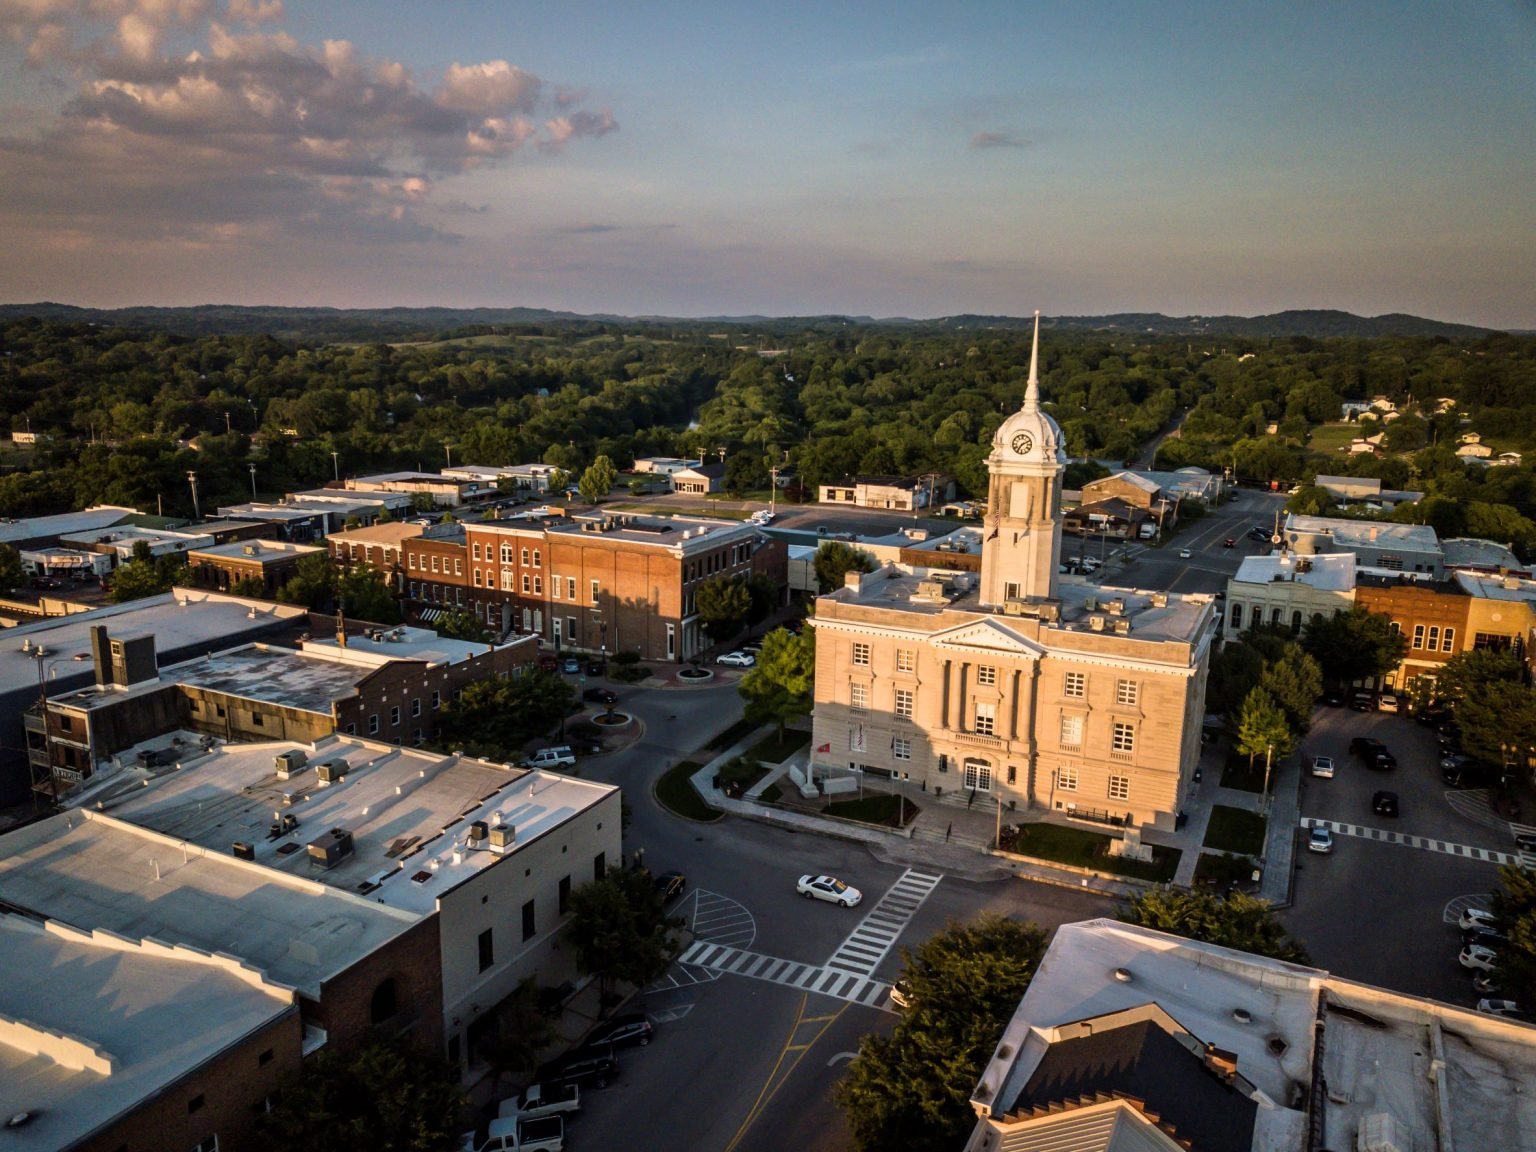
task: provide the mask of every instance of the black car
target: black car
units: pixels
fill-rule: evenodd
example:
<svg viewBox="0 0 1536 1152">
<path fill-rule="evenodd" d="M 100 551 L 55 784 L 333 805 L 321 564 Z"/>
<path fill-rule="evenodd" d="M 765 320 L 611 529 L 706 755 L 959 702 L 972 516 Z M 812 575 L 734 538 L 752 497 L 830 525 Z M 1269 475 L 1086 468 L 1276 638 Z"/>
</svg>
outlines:
<svg viewBox="0 0 1536 1152">
<path fill-rule="evenodd" d="M 612 705 L 617 703 L 618 699 L 617 695 L 610 690 L 598 687 L 585 689 L 582 697 L 587 701 L 600 703 L 606 705 Z"/>
<path fill-rule="evenodd" d="M 1486 927 L 1473 927 L 1463 931 L 1462 936 L 1463 946 L 1476 945 L 1482 945 L 1496 950 L 1509 941 L 1504 933 L 1495 929 Z"/>
<path fill-rule="evenodd" d="M 546 1086 L 587 1085 L 602 1088 L 618 1076 L 618 1063 L 612 1047 L 583 1049 L 565 1059 L 540 1068 L 538 1082 Z"/>
<path fill-rule="evenodd" d="M 600 676 L 606 674 L 606 664 L 597 660 L 589 660 L 585 666 L 587 675 Z"/>
<path fill-rule="evenodd" d="M 1367 690 L 1358 690 L 1352 693 L 1350 700 L 1350 708 L 1357 711 L 1372 711 L 1376 710 L 1375 694 Z"/>
<path fill-rule="evenodd" d="M 1399 815 L 1398 795 L 1394 792 L 1388 791 L 1377 791 L 1372 798 L 1372 811 L 1378 815 L 1395 817 Z"/>
<path fill-rule="evenodd" d="M 1265 542 L 1269 541 L 1271 533 L 1266 529 L 1259 526 L 1255 526 L 1249 530 L 1246 534 L 1248 538 L 1257 542 Z"/>
<path fill-rule="evenodd" d="M 598 1026 L 589 1033 L 583 1045 L 583 1050 L 611 1052 L 612 1047 L 631 1045 L 645 1046 L 649 1044 L 654 1033 L 653 1025 L 643 1014 L 631 1013 L 616 1016 Z"/>
<path fill-rule="evenodd" d="M 686 887 L 686 878 L 682 872 L 675 870 L 669 870 L 656 876 L 653 881 L 656 890 L 664 902 L 669 902 L 683 893 Z"/>
<path fill-rule="evenodd" d="M 1536 833 L 1524 831 L 1518 831 L 1514 833 L 1514 838 L 1517 845 L 1522 851 L 1529 852 L 1536 852 Z"/>
</svg>

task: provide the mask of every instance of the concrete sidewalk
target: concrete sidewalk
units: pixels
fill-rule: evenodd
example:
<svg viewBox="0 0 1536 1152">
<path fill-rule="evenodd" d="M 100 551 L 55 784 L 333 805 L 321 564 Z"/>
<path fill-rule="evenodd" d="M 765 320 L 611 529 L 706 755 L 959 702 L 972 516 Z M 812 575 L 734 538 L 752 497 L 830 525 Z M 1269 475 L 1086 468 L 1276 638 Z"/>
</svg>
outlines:
<svg viewBox="0 0 1536 1152">
<path fill-rule="evenodd" d="M 894 785 L 920 812 L 904 829 L 886 828 L 827 816 L 808 805 L 763 803 L 760 796 L 774 783 L 786 788 L 789 762 L 774 766 L 739 798 L 727 796 L 713 781 L 724 766 L 759 742 L 765 733 L 755 732 L 714 756 L 691 777 L 692 786 L 708 806 L 722 812 L 775 825 L 865 844 L 878 859 L 910 866 L 935 868 L 976 879 L 993 879 L 1010 876 L 1126 898 L 1146 889 L 1146 882 L 1086 874 L 1077 869 L 1041 861 L 1024 861 L 993 850 L 998 823 L 1055 822 L 1047 813 L 1003 812 L 984 800 L 969 806 L 941 801 L 926 792 L 912 793 L 910 786 Z M 1261 811 L 1262 796 L 1218 784 L 1225 755 L 1220 741 L 1214 741 L 1202 752 L 1201 781 L 1188 796 L 1184 826 L 1173 832 L 1144 831 L 1144 843 L 1180 849 L 1181 857 L 1173 886 L 1192 888 L 1212 810 L 1218 805 Z M 1276 905 L 1288 904 L 1298 812 L 1299 763 L 1293 757 L 1275 765 L 1274 797 L 1259 894 Z M 881 781 L 881 791 L 892 791 L 892 782 Z"/>
</svg>

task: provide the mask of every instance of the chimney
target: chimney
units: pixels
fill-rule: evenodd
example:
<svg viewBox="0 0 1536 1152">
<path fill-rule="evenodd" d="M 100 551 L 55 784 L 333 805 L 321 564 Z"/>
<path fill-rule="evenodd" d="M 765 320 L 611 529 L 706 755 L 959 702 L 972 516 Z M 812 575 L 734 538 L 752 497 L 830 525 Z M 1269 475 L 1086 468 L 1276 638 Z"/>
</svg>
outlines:
<svg viewBox="0 0 1536 1152">
<path fill-rule="evenodd" d="M 103 688 L 113 683 L 111 651 L 107 627 L 101 625 L 95 625 L 90 628 L 90 642 L 95 675 L 95 680 L 97 688 Z"/>
<path fill-rule="evenodd" d="M 338 607 L 337 618 L 337 642 L 339 647 L 344 649 L 347 645 L 344 611 Z"/>
</svg>

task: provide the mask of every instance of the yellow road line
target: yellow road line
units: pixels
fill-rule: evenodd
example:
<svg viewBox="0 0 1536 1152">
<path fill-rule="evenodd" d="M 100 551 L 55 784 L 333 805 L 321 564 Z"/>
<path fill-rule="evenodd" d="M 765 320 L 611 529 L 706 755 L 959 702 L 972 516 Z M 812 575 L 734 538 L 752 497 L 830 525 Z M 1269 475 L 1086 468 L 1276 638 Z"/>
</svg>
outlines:
<svg viewBox="0 0 1536 1152">
<path fill-rule="evenodd" d="M 809 1017 L 804 1015 L 809 993 L 803 993 L 795 1020 L 774 1064 L 748 1114 L 723 1152 L 733 1152 L 804 1057 L 830 1026 L 847 1010 L 848 1004 L 844 1003 L 834 1014 Z M 807 1024 L 821 1024 L 809 1043 L 794 1043 L 797 1033 Z"/>
</svg>

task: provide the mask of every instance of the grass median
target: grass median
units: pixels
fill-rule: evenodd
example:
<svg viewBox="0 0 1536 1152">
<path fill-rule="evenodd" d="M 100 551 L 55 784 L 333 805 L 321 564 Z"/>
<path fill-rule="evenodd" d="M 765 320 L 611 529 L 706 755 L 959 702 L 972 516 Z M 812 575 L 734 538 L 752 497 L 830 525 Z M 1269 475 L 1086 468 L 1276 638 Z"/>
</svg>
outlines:
<svg viewBox="0 0 1536 1152">
<path fill-rule="evenodd" d="M 720 818 L 721 813 L 706 805 L 691 784 L 690 777 L 699 770 L 702 764 L 685 759 L 666 772 L 657 782 L 654 792 L 657 800 L 670 811 L 685 818 L 699 822 L 712 822 Z"/>
</svg>

